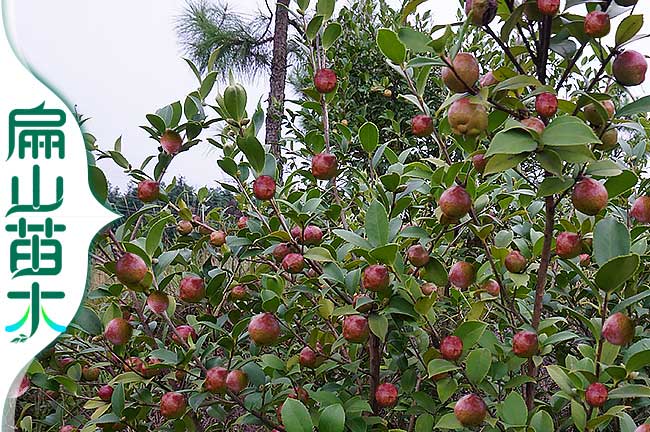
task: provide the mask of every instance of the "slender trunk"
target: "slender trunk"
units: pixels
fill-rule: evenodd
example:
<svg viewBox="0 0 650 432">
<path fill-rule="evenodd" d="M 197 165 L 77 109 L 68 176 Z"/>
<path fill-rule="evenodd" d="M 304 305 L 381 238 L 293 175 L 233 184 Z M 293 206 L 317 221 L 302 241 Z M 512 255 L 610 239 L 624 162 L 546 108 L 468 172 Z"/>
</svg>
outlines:
<svg viewBox="0 0 650 432">
<path fill-rule="evenodd" d="M 379 384 L 380 374 L 381 352 L 381 343 L 378 337 L 371 333 L 370 335 L 368 347 L 369 351 L 370 375 L 370 403 L 372 410 L 376 416 L 379 412 L 379 407 L 378 407 L 375 395 L 376 390 Z"/>
<path fill-rule="evenodd" d="M 271 152 L 276 158 L 281 167 L 280 157 L 281 155 L 280 148 L 280 140 L 282 121 L 284 110 L 285 92 L 287 69 L 287 36 L 289 20 L 288 12 L 289 0 L 277 0 L 275 19 L 275 27 L 273 41 L 273 55 L 270 80 L 270 89 L 266 122 L 266 137 L 265 142 L 270 148 Z"/>
</svg>

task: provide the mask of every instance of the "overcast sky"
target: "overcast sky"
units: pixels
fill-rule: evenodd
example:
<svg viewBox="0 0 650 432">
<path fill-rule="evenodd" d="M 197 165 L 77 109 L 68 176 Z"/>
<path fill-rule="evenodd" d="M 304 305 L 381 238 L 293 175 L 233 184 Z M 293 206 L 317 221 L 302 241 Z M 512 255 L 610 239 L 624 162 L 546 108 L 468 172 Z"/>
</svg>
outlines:
<svg viewBox="0 0 650 432">
<path fill-rule="evenodd" d="M 183 97 L 198 84 L 184 61 L 174 26 L 186 3 L 182 0 L 115 0 L 107 1 L 69 0 L 63 1 L 41 0 L 14 0 L 9 2 L 9 23 L 13 41 L 27 64 L 35 71 L 70 104 L 77 105 L 80 112 L 93 119 L 86 126 L 96 135 L 102 148 L 110 147 L 117 137 L 123 136 L 123 152 L 134 165 L 138 165 L 147 155 L 154 153 L 156 144 L 138 126 L 146 123 L 144 115 Z M 178 157 L 170 168 L 167 181 L 174 175 L 183 175 L 194 185 L 215 185 L 214 181 L 224 179 L 216 163 L 219 153 L 206 144 Z M 454 20 L 457 2 L 453 0 L 432 0 L 419 7 L 432 9 L 437 22 L 446 23 Z M 261 96 L 265 99 L 268 88 L 267 78 L 263 77 L 255 81 L 246 83 L 252 110 Z M 264 0 L 227 0 L 233 10 L 251 14 L 261 7 L 265 9 Z M 113 163 L 102 164 L 113 184 L 124 187 L 129 179 Z M 637 49 L 650 54 L 650 45 L 646 41 L 636 44 Z M 647 14 L 650 10 L 649 2 L 643 1 L 638 10 Z M 648 32 L 650 26 L 647 21 L 643 32 Z M 402 2 L 391 0 L 393 4 Z"/>
</svg>

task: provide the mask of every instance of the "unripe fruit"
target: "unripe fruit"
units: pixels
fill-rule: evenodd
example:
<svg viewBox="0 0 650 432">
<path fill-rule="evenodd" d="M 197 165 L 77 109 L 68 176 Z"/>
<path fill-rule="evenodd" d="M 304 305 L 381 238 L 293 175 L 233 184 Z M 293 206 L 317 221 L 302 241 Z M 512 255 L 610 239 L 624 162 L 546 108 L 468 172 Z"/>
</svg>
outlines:
<svg viewBox="0 0 650 432">
<path fill-rule="evenodd" d="M 137 188 L 137 195 L 140 200 L 145 203 L 155 202 L 158 199 L 160 191 L 159 190 L 159 183 L 151 180 L 144 180 L 139 182 Z"/>
<path fill-rule="evenodd" d="M 481 288 L 493 296 L 498 296 L 500 293 L 500 288 L 501 288 L 498 282 L 492 279 L 488 280 L 482 284 Z"/>
<path fill-rule="evenodd" d="M 448 67 L 443 67 L 442 72 L 442 78 L 445 85 L 454 93 L 463 93 L 469 91 L 479 79 L 479 64 L 473 54 L 460 52 L 457 55 L 451 63 L 453 70 Z"/>
<path fill-rule="evenodd" d="M 426 137 L 431 135 L 434 131 L 433 120 L 429 115 L 420 114 L 413 117 L 411 121 L 411 131 L 414 136 L 422 137 Z"/>
<path fill-rule="evenodd" d="M 645 80 L 647 69 L 648 67 L 646 58 L 638 52 L 631 50 L 627 50 L 617 56 L 612 65 L 612 71 L 618 83 L 624 86 L 634 86 L 642 84 Z"/>
<path fill-rule="evenodd" d="M 598 148 L 603 151 L 609 151 L 614 149 L 618 144 L 618 132 L 616 128 L 611 128 L 605 131 L 601 137 L 602 144 L 598 144 Z"/>
<path fill-rule="evenodd" d="M 169 304 L 169 297 L 164 293 L 160 291 L 154 291 L 148 296 L 147 301 L 147 305 L 152 312 L 158 315 L 162 315 L 168 308 Z"/>
<path fill-rule="evenodd" d="M 219 230 L 211 232 L 210 237 L 210 243 L 211 245 L 216 247 L 220 247 L 226 243 L 226 234 L 223 230 Z"/>
<path fill-rule="evenodd" d="M 560 6 L 560 0 L 537 0 L 537 6 L 541 14 L 549 16 L 554 16 L 559 12 Z"/>
<path fill-rule="evenodd" d="M 321 359 L 319 355 L 310 347 L 306 345 L 301 351 L 299 355 L 299 363 L 302 367 L 311 368 L 311 369 L 316 368 L 319 364 Z"/>
<path fill-rule="evenodd" d="M 346 317 L 343 322 L 343 336 L 347 341 L 355 343 L 363 343 L 369 338 L 369 327 L 367 319 L 360 315 L 351 315 Z"/>
<path fill-rule="evenodd" d="M 480 83 L 481 87 L 489 87 L 495 85 L 499 83 L 499 81 L 495 76 L 493 72 L 494 71 L 490 71 L 487 73 L 480 79 Z"/>
<path fill-rule="evenodd" d="M 287 255 L 291 253 L 296 252 L 295 248 L 289 243 L 279 243 L 274 249 L 272 253 L 275 260 L 281 262 Z"/>
<path fill-rule="evenodd" d="M 591 263 L 590 255 L 588 254 L 580 254 L 579 257 L 579 262 L 580 266 L 584 268 L 589 267 L 589 266 Z"/>
<path fill-rule="evenodd" d="M 127 343 L 130 339 L 132 335 L 133 330 L 130 324 L 125 319 L 117 317 L 113 319 L 107 324 L 105 329 L 104 334 L 105 339 L 115 345 L 123 345 Z"/>
<path fill-rule="evenodd" d="M 274 344 L 280 336 L 281 331 L 279 322 L 273 314 L 269 313 L 261 313 L 252 318 L 248 326 L 249 337 L 254 341 L 256 345 L 262 346 L 266 346 Z"/>
<path fill-rule="evenodd" d="M 114 390 L 110 385 L 102 385 L 98 390 L 98 397 L 102 400 L 107 402 L 110 401 Z"/>
<path fill-rule="evenodd" d="M 645 224 L 650 223 L 650 196 L 641 196 L 636 199 L 634 203 L 630 212 L 630 216 L 639 222 Z"/>
<path fill-rule="evenodd" d="M 462 186 L 455 185 L 444 191 L 439 200 L 438 204 L 443 214 L 452 219 L 459 219 L 461 218 L 470 212 L 472 205 L 472 201 L 470 196 Z"/>
<path fill-rule="evenodd" d="M 87 365 L 84 365 L 82 369 L 82 376 L 84 380 L 89 381 L 96 381 L 99 377 L 100 373 L 100 369 L 95 367 L 91 367 Z"/>
<path fill-rule="evenodd" d="M 183 278 L 180 283 L 179 288 L 179 295 L 180 299 L 186 302 L 191 303 L 198 303 L 205 298 L 206 293 L 203 279 L 197 276 L 190 275 Z"/>
<path fill-rule="evenodd" d="M 330 93 L 336 88 L 337 82 L 337 78 L 336 74 L 333 70 L 325 68 L 317 70 L 314 76 L 314 85 L 317 91 L 322 94 Z"/>
<path fill-rule="evenodd" d="M 438 288 L 435 284 L 428 282 L 421 285 L 420 288 L 423 295 L 428 296 L 432 295 L 435 292 L 437 292 Z"/>
<path fill-rule="evenodd" d="M 392 408 L 397 404 L 398 400 L 398 392 L 397 388 L 392 384 L 388 383 L 384 383 L 377 386 L 375 393 L 375 398 L 377 405 L 381 408 Z"/>
<path fill-rule="evenodd" d="M 527 265 L 527 261 L 525 257 L 518 251 L 511 251 L 506 257 L 504 262 L 506 269 L 512 273 L 523 273 Z"/>
<path fill-rule="evenodd" d="M 59 430 L 59 432 L 77 432 L 78 430 L 78 429 L 71 425 L 63 425 Z"/>
<path fill-rule="evenodd" d="M 248 295 L 248 291 L 245 285 L 235 285 L 231 290 L 230 295 L 230 299 L 236 301 L 240 301 L 246 299 Z"/>
<path fill-rule="evenodd" d="M 237 227 L 240 229 L 245 229 L 247 226 L 248 221 L 248 217 L 246 216 L 242 216 L 238 219 L 237 223 Z"/>
<path fill-rule="evenodd" d="M 465 11 L 472 24 L 478 26 L 486 26 L 495 18 L 497 10 L 497 0 L 466 0 L 465 7 Z"/>
<path fill-rule="evenodd" d="M 204 382 L 203 386 L 208 392 L 213 393 L 225 393 L 226 387 L 226 381 L 228 374 L 228 370 L 222 367 L 215 367 L 208 370 L 206 374 L 206 378 Z"/>
<path fill-rule="evenodd" d="M 472 163 L 474 168 L 478 173 L 483 174 L 487 165 L 488 161 L 488 158 L 486 158 L 484 153 L 480 153 L 473 156 L 472 157 Z"/>
<path fill-rule="evenodd" d="M 281 264 L 283 269 L 288 272 L 294 274 L 302 272 L 305 266 L 305 262 L 304 258 L 301 254 L 295 253 L 291 253 L 286 255 Z"/>
<path fill-rule="evenodd" d="M 608 199 L 608 193 L 605 187 L 599 182 L 589 178 L 584 178 L 575 185 L 572 192 L 572 203 L 577 210 L 587 215 L 593 216 L 597 214 L 602 210 L 607 207 Z"/>
<path fill-rule="evenodd" d="M 541 135 L 543 133 L 546 126 L 542 120 L 536 117 L 532 117 L 521 120 L 521 122 L 525 127 L 533 130 L 539 134 Z"/>
<path fill-rule="evenodd" d="M 135 285 L 141 282 L 147 274 L 148 269 L 144 260 L 139 256 L 135 254 L 127 252 L 117 261 L 115 273 L 118 280 L 125 285 Z"/>
<path fill-rule="evenodd" d="M 168 392 L 162 396 L 160 404 L 160 412 L 162 416 L 168 419 L 178 418 L 182 416 L 185 411 L 187 407 L 187 403 L 185 398 L 182 394 L 175 392 Z"/>
<path fill-rule="evenodd" d="M 603 119 L 596 107 L 593 103 L 586 105 L 583 110 L 584 111 L 585 119 L 595 126 L 601 126 L 607 121 L 612 119 L 616 111 L 614 103 L 610 100 L 604 100 L 599 102 L 605 109 L 608 115 L 607 119 Z"/>
<path fill-rule="evenodd" d="M 610 343 L 614 345 L 623 346 L 628 345 L 633 340 L 635 332 L 635 328 L 634 324 L 629 317 L 620 312 L 619 312 L 612 315 L 608 318 L 605 321 L 602 328 L 602 336 Z"/>
<path fill-rule="evenodd" d="M 389 89 L 385 89 L 383 92 L 384 97 L 390 98 L 391 96 L 392 98 L 392 94 L 393 94 L 391 90 Z"/>
<path fill-rule="evenodd" d="M 440 347 L 440 352 L 443 359 L 450 361 L 454 361 L 458 360 L 461 356 L 463 351 L 463 343 L 461 339 L 457 336 L 446 336 L 442 341 Z"/>
<path fill-rule="evenodd" d="M 464 396 L 456 402 L 454 409 L 454 414 L 457 420 L 465 427 L 474 427 L 482 424 L 487 414 L 487 407 L 482 398 L 474 394 L 469 394 Z"/>
<path fill-rule="evenodd" d="M 256 198 L 263 201 L 270 200 L 274 197 L 276 189 L 276 183 L 274 179 L 270 176 L 262 175 L 255 180 L 253 184 L 253 193 Z"/>
<path fill-rule="evenodd" d="M 553 117 L 557 113 L 558 107 L 558 100 L 555 94 L 547 92 L 545 92 L 538 95 L 535 102 L 535 108 L 538 114 L 542 117 L 547 119 Z"/>
<path fill-rule="evenodd" d="M 488 128 L 488 115 L 483 105 L 472 103 L 469 98 L 463 98 L 454 102 L 450 107 L 448 111 L 448 121 L 454 134 L 470 137 L 475 137 L 480 135 Z"/>
<path fill-rule="evenodd" d="M 174 155 L 178 153 L 182 146 L 182 138 L 178 133 L 171 130 L 167 130 L 161 137 L 160 142 L 161 146 L 166 153 L 170 155 Z"/>
<path fill-rule="evenodd" d="M 608 35 L 611 29 L 611 25 L 609 16 L 607 13 L 600 11 L 592 11 L 585 16 L 584 28 L 584 32 L 589 36 L 596 38 L 600 38 L 604 37 Z"/>
<path fill-rule="evenodd" d="M 321 180 L 329 180 L 337 176 L 338 166 L 337 159 L 335 155 L 330 153 L 320 153 L 312 157 L 311 170 L 312 174 L 316 179 Z"/>
<path fill-rule="evenodd" d="M 177 225 L 177 232 L 182 235 L 189 235 L 193 230 L 193 226 L 191 222 L 186 220 L 181 220 Z"/>
<path fill-rule="evenodd" d="M 430 257 L 428 252 L 421 244 L 411 245 L 407 251 L 407 259 L 413 266 L 418 267 L 423 267 L 427 265 L 430 261 Z"/>
<path fill-rule="evenodd" d="M 513 352 L 516 356 L 524 358 L 528 358 L 532 357 L 538 353 L 539 349 L 539 345 L 538 338 L 537 334 L 531 331 L 520 331 L 514 335 L 512 343 L 512 348 Z"/>
<path fill-rule="evenodd" d="M 313 225 L 308 225 L 304 230 L 302 234 L 303 238 L 304 245 L 317 245 L 321 243 L 323 236 L 322 230 L 318 227 Z"/>
<path fill-rule="evenodd" d="M 472 264 L 463 261 L 459 261 L 454 264 L 451 268 L 449 274 L 449 282 L 454 286 L 459 289 L 465 289 L 475 282 L 476 274 L 475 270 Z"/>
<path fill-rule="evenodd" d="M 361 286 L 365 289 L 370 291 L 379 292 L 386 290 L 388 288 L 390 281 L 390 276 L 387 267 L 380 265 L 370 265 L 364 269 L 361 278 Z"/>
<path fill-rule="evenodd" d="M 571 259 L 579 256 L 582 251 L 582 242 L 580 237 L 578 234 L 570 232 L 562 232 L 557 236 L 556 245 L 556 252 L 559 257 L 566 259 Z"/>
<path fill-rule="evenodd" d="M 226 385 L 229 391 L 235 394 L 237 394 L 247 387 L 248 383 L 248 379 L 246 374 L 240 370 L 234 370 L 227 374 Z"/>
<path fill-rule="evenodd" d="M 181 341 L 187 343 L 188 343 L 190 336 L 194 342 L 198 340 L 198 336 L 194 328 L 189 325 L 180 325 L 175 328 L 175 333 L 172 334 L 172 340 L 178 344 L 181 344 Z M 180 340 L 179 338 L 180 335 Z"/>
<path fill-rule="evenodd" d="M 606 402 L 608 398 L 608 390 L 606 386 L 601 383 L 596 382 L 591 384 L 587 387 L 585 395 L 585 399 L 588 404 L 593 407 L 602 407 Z"/>
</svg>

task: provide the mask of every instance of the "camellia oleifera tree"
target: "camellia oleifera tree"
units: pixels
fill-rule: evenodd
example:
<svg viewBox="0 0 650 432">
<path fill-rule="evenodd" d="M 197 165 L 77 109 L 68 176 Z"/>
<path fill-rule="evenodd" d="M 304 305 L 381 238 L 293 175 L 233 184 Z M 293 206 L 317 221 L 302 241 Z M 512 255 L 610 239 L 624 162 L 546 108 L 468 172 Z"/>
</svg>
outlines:
<svg viewBox="0 0 650 432">
<path fill-rule="evenodd" d="M 329 67 L 328 49 L 345 30 L 332 21 L 334 0 L 300 0 L 290 6 L 293 19 L 304 24 L 305 46 L 314 69 L 314 84 L 302 108 L 319 114 L 323 127 L 302 145 L 312 154 L 311 163 L 290 172 L 278 173 L 276 160 L 257 138 L 264 118 L 261 110 L 247 114 L 245 89 L 233 81 L 215 98 L 209 98 L 217 74 L 197 75 L 200 85 L 186 99 L 147 116 L 158 153 L 136 169 L 115 150 L 96 152 L 117 160 L 136 181 L 148 215 L 141 219 L 137 213 L 98 240 L 95 267 L 116 279 L 94 292 L 65 336 L 29 368 L 29 380 L 40 401 L 51 401 L 52 413 L 36 421 L 63 430 L 249 430 L 299 432 L 476 430 L 489 431 L 649 431 L 650 406 L 647 260 L 650 205 L 645 178 L 649 98 L 634 100 L 624 92 L 644 81 L 647 67 L 644 55 L 629 49 L 644 20 L 634 12 L 636 1 L 598 2 L 570 1 L 563 10 L 557 0 L 510 1 L 470 0 L 465 4 L 466 20 L 460 25 L 444 27 L 432 37 L 406 25 L 377 31 L 377 48 L 410 91 L 398 97 L 421 112 L 409 120 L 415 145 L 430 148 L 431 158 L 409 162 L 410 148 L 397 155 L 381 139 L 372 117 L 353 134 L 330 134 L 329 107 L 338 103 L 336 86 L 347 78 Z M 224 186 L 235 194 L 246 214 L 234 223 L 215 211 L 197 219 L 181 200 L 171 202 L 159 185 L 169 164 L 203 138 L 224 150 L 218 166 L 231 178 Z M 476 61 L 468 42 L 491 39 L 501 50 L 501 61 L 488 70 Z M 439 110 L 430 110 L 427 81 L 442 80 L 449 96 Z M 350 164 L 343 141 L 359 143 L 369 156 L 364 164 Z M 173 247 L 161 247 L 162 231 L 175 224 L 179 233 Z M 22 426 L 32 423 L 28 404 L 17 421 Z M 100 188 L 101 176 L 93 168 L 93 182 Z M 217 135 L 208 127 L 215 122 L 223 127 Z"/>
</svg>

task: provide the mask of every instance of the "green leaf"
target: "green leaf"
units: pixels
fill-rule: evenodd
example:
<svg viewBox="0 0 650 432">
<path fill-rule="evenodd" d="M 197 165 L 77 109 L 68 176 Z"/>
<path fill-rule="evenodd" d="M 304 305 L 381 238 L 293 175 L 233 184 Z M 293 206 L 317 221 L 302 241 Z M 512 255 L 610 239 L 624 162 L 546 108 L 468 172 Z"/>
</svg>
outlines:
<svg viewBox="0 0 650 432">
<path fill-rule="evenodd" d="M 621 168 L 613 161 L 608 159 L 590 162 L 586 173 L 588 176 L 607 177 L 615 177 L 619 175 L 623 172 Z"/>
<path fill-rule="evenodd" d="M 603 265 L 601 267 L 597 272 L 595 278 L 595 282 L 598 287 L 604 291 L 611 292 L 615 290 L 625 283 L 628 280 L 634 276 L 640 264 L 640 257 L 635 254 L 624 256 L 620 256 L 612 259 Z"/>
<path fill-rule="evenodd" d="M 594 229 L 593 240 L 593 255 L 596 263 L 602 265 L 614 258 L 630 254 L 630 234 L 626 226 L 615 218 L 610 217 L 601 220 L 596 225 Z"/>
<path fill-rule="evenodd" d="M 558 386 L 564 391 L 570 395 L 574 394 L 574 386 L 567 374 L 564 372 L 563 368 L 557 365 L 550 365 L 546 367 L 548 374 Z"/>
<path fill-rule="evenodd" d="M 554 425 L 553 418 L 545 411 L 541 410 L 534 414 L 531 420 L 530 424 L 536 432 L 554 432 Z"/>
<path fill-rule="evenodd" d="M 103 333 L 104 327 L 101 321 L 95 312 L 91 309 L 85 306 L 84 306 L 79 309 L 72 323 L 82 328 L 81 329 L 85 332 L 91 335 L 99 335 Z"/>
<path fill-rule="evenodd" d="M 332 232 L 336 235 L 349 243 L 350 243 L 357 247 L 367 250 L 373 249 L 373 245 L 368 242 L 367 240 L 355 233 L 350 231 L 336 229 Z"/>
<path fill-rule="evenodd" d="M 380 28 L 377 34 L 376 41 L 379 48 L 382 53 L 395 64 L 400 64 L 404 62 L 406 57 L 406 47 L 399 39 L 398 35 L 392 30 L 385 28 Z"/>
<path fill-rule="evenodd" d="M 318 34 L 321 28 L 325 18 L 321 15 L 315 15 L 310 21 L 307 26 L 306 35 L 309 41 L 313 41 Z"/>
<path fill-rule="evenodd" d="M 442 429 L 449 429 L 458 430 L 463 428 L 459 421 L 455 417 L 454 413 L 448 413 L 441 417 L 435 427 L 435 430 Z"/>
<path fill-rule="evenodd" d="M 623 20 L 619 25 L 616 32 L 615 40 L 616 46 L 619 46 L 630 40 L 640 31 L 643 26 L 644 19 L 643 15 L 630 15 Z"/>
<path fill-rule="evenodd" d="M 317 247 L 310 249 L 304 254 L 304 258 L 320 262 L 335 262 L 335 261 L 331 254 L 329 250 L 323 247 Z"/>
<path fill-rule="evenodd" d="M 346 414 L 344 408 L 339 404 L 335 404 L 329 406 L 322 410 L 319 421 L 319 430 L 325 431 L 338 432 L 343 432 L 345 427 Z"/>
<path fill-rule="evenodd" d="M 494 91 L 496 92 L 504 90 L 509 90 L 522 89 L 529 86 L 534 87 L 542 87 L 541 83 L 535 78 L 531 76 L 525 75 L 520 75 L 507 79 L 501 82 L 495 86 Z"/>
<path fill-rule="evenodd" d="M 429 45 L 432 41 L 431 37 L 421 32 L 415 30 L 409 27 L 401 27 L 398 33 L 398 36 L 401 42 L 405 44 L 407 48 L 416 53 L 427 52 L 434 51 Z"/>
<path fill-rule="evenodd" d="M 245 155 L 252 168 L 259 173 L 264 169 L 265 163 L 265 151 L 259 140 L 253 136 L 246 137 L 239 137 L 237 140 L 237 146 Z"/>
<path fill-rule="evenodd" d="M 650 96 L 646 96 L 632 102 L 618 110 L 616 117 L 632 116 L 637 114 L 650 112 Z"/>
<path fill-rule="evenodd" d="M 572 419 L 575 425 L 580 432 L 582 432 L 585 430 L 587 421 L 587 416 L 586 412 L 584 408 L 580 403 L 573 399 L 571 401 L 571 413 Z"/>
<path fill-rule="evenodd" d="M 384 246 L 381 246 L 370 251 L 370 255 L 377 260 L 382 263 L 387 265 L 391 265 L 394 263 L 399 246 L 395 243 L 391 243 Z"/>
<path fill-rule="evenodd" d="M 537 149 L 537 143 L 530 133 L 520 128 L 515 128 L 497 133 L 491 143 L 485 156 L 488 157 L 499 154 L 505 154 L 512 155 L 531 152 Z"/>
<path fill-rule="evenodd" d="M 642 385 L 634 384 L 630 384 L 619 387 L 609 392 L 609 399 L 645 398 L 650 398 L 650 387 Z"/>
<path fill-rule="evenodd" d="M 631 372 L 638 371 L 650 365 L 650 348 L 649 350 L 645 350 L 638 352 L 634 354 L 626 361 L 625 365 L 626 371 Z"/>
<path fill-rule="evenodd" d="M 544 197 L 560 193 L 572 187 L 574 183 L 574 179 L 570 178 L 546 177 L 539 186 L 537 194 L 538 197 Z"/>
<path fill-rule="evenodd" d="M 149 230 L 147 234 L 145 247 L 146 251 L 149 256 L 153 256 L 153 255 L 160 244 L 165 229 L 170 220 L 173 220 L 173 216 L 168 215 L 155 223 Z"/>
<path fill-rule="evenodd" d="M 125 396 L 124 385 L 121 383 L 114 387 L 113 393 L 111 397 L 111 404 L 113 413 L 119 417 L 121 417 L 124 409 L 125 400 Z"/>
<path fill-rule="evenodd" d="M 326 50 L 330 48 L 336 41 L 340 36 L 342 32 L 341 24 L 333 22 L 328 24 L 324 32 L 323 31 L 322 42 L 323 48 Z"/>
<path fill-rule="evenodd" d="M 471 383 L 477 386 L 483 381 L 490 369 L 492 364 L 492 354 L 488 349 L 482 348 L 471 351 L 468 355 L 466 361 L 466 373 L 467 377 Z"/>
<path fill-rule="evenodd" d="M 458 384 L 456 380 L 450 377 L 448 377 L 438 381 L 436 385 L 436 390 L 439 398 L 442 403 L 444 403 L 448 400 L 454 395 L 458 388 Z"/>
<path fill-rule="evenodd" d="M 377 127 L 374 123 L 370 122 L 365 122 L 359 129 L 358 134 L 360 142 L 364 150 L 369 153 L 373 152 L 377 147 L 379 143 L 379 131 Z"/>
<path fill-rule="evenodd" d="M 384 341 L 386 336 L 388 332 L 388 319 L 383 315 L 371 314 L 368 319 L 368 322 L 371 332 L 382 340 L 382 342 Z"/>
<path fill-rule="evenodd" d="M 579 145 L 575 146 L 562 146 L 553 148 L 552 150 L 555 151 L 562 160 L 569 163 L 583 163 L 595 160 L 595 156 L 594 155 L 587 145 Z"/>
<path fill-rule="evenodd" d="M 161 134 L 165 132 L 167 128 L 165 122 L 162 118 L 157 115 L 153 114 L 147 114 L 146 117 L 147 119 L 154 128 Z"/>
<path fill-rule="evenodd" d="M 478 342 L 483 335 L 487 327 L 487 324 L 479 321 L 467 321 L 458 326 L 453 335 L 460 337 L 463 342 L 463 352 L 467 352 L 472 349 L 474 345 Z"/>
<path fill-rule="evenodd" d="M 528 416 L 528 410 L 525 402 L 522 396 L 517 391 L 512 391 L 506 398 L 499 408 L 500 416 L 506 424 L 514 426 L 523 426 L 527 424 Z"/>
<path fill-rule="evenodd" d="M 286 432 L 312 432 L 314 426 L 308 410 L 300 401 L 288 397 L 283 404 L 281 415 Z"/>
<path fill-rule="evenodd" d="M 431 414 L 425 413 L 419 416 L 416 421 L 415 426 L 415 432 L 432 432 L 434 425 L 434 418 Z"/>
<path fill-rule="evenodd" d="M 316 13 L 323 16 L 324 20 L 329 19 L 332 15 L 335 9 L 335 0 L 318 0 L 316 7 Z"/>
<path fill-rule="evenodd" d="M 484 172 L 485 175 L 497 173 L 502 172 L 517 166 L 528 157 L 528 154 L 508 155 L 504 154 L 500 154 L 494 156 L 489 159 Z"/>
<path fill-rule="evenodd" d="M 607 179 L 604 185 L 607 190 L 610 199 L 620 195 L 634 187 L 638 183 L 638 178 L 634 172 L 626 170 L 619 175 L 615 177 L 611 177 Z"/>
<path fill-rule="evenodd" d="M 427 369 L 428 369 L 429 377 L 457 370 L 460 368 L 452 363 L 446 360 L 442 359 L 434 359 L 429 362 Z"/>
<path fill-rule="evenodd" d="M 383 205 L 375 199 L 370 205 L 367 211 L 366 216 L 365 227 L 369 242 L 372 246 L 377 247 L 382 246 L 388 243 L 389 233 L 389 225 L 387 212 Z"/>
<path fill-rule="evenodd" d="M 562 172 L 563 162 L 558 153 L 553 150 L 549 148 L 545 148 L 545 149 L 535 154 L 536 159 L 540 163 L 541 167 L 553 174 L 559 177 L 562 177 Z"/>
<path fill-rule="evenodd" d="M 593 130 L 583 121 L 577 117 L 573 116 L 561 116 L 552 121 L 546 128 L 542 135 L 542 141 L 545 145 L 554 146 L 575 146 L 583 144 L 589 144 L 600 143 L 600 139 L 595 134 Z"/>
</svg>

